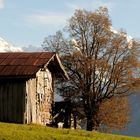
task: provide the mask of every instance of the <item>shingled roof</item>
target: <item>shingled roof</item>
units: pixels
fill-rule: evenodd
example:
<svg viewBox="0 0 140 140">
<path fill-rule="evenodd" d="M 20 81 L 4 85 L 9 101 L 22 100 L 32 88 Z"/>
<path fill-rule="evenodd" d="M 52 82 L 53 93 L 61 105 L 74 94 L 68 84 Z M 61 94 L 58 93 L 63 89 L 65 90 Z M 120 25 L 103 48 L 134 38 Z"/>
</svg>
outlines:
<svg viewBox="0 0 140 140">
<path fill-rule="evenodd" d="M 53 58 L 54 58 L 59 68 L 59 72 L 62 72 L 66 78 L 67 76 L 67 75 L 60 61 L 58 56 L 55 53 L 51 52 L 12 52 L 8 53 L 0 53 L 0 77 L 20 77 L 18 76 L 25 77 L 33 77 L 35 76 L 37 71 L 39 71 L 39 69 L 44 67 L 45 66 L 49 65 L 49 64 Z"/>
</svg>

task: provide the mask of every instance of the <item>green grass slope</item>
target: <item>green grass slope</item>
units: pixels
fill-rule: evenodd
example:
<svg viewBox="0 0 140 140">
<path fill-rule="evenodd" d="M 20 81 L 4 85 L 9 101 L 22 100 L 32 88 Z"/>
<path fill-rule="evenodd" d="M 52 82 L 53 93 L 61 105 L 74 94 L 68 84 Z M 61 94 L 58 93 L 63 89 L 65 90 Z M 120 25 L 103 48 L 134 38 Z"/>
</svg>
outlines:
<svg viewBox="0 0 140 140">
<path fill-rule="evenodd" d="M 44 126 L 36 125 L 22 125 L 16 124 L 0 123 L 0 140 L 140 140 L 140 138 L 128 137 L 124 136 L 120 136 L 108 134 L 93 132 L 89 132 L 81 130 L 60 129 L 52 128 Z"/>
</svg>

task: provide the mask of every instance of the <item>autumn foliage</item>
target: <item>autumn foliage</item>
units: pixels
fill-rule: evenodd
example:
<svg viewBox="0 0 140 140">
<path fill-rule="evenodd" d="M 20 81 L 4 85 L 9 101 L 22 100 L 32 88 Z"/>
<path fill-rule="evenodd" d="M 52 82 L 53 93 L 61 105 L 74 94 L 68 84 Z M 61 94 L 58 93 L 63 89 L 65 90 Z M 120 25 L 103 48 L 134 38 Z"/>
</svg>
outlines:
<svg viewBox="0 0 140 140">
<path fill-rule="evenodd" d="M 100 106 L 99 110 L 98 117 L 101 122 L 98 124 L 100 124 L 100 128 L 98 128 L 102 131 L 111 131 L 113 129 L 121 130 L 125 129 L 126 125 L 130 120 L 130 115 L 129 117 L 130 109 L 128 99 L 127 97 L 120 98 L 116 97 L 112 98 L 111 100 L 107 100 L 103 102 L 102 103 Z"/>
</svg>

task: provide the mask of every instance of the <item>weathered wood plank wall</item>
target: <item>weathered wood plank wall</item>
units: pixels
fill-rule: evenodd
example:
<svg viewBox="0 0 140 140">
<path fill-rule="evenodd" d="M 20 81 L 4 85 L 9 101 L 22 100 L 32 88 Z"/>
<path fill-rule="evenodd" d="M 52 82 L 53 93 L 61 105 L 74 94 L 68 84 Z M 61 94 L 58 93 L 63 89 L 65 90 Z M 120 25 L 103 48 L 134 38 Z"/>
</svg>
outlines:
<svg viewBox="0 0 140 140">
<path fill-rule="evenodd" d="M 51 115 L 52 110 L 53 96 L 52 78 L 52 76 L 51 72 L 47 69 L 43 70 L 45 71 L 38 71 L 37 76 L 37 83 L 36 81 L 37 87 L 37 123 L 45 125 L 46 124 L 50 124 L 52 117 L 52 113 Z"/>
<path fill-rule="evenodd" d="M 52 117 L 52 113 L 51 115 L 52 109 L 53 97 L 53 85 L 52 81 L 53 81 L 51 72 L 47 69 L 43 70 L 39 70 L 36 75 L 36 78 L 29 79 L 26 83 L 26 102 L 25 107 L 26 105 L 26 123 L 30 124 L 31 123 L 35 123 L 44 125 L 49 124 L 50 124 Z"/>
<path fill-rule="evenodd" d="M 0 121 L 7 122 L 24 123 L 25 104 L 25 82 L 20 80 L 14 80 L 16 79 L 10 80 L 6 79 L 8 80 L 1 80 L 0 83 Z"/>
<path fill-rule="evenodd" d="M 6 122 L 25 123 L 29 123 L 27 124 L 34 123 L 41 124 L 43 125 L 50 124 L 52 117 L 52 105 L 54 101 L 53 88 L 53 82 L 52 73 L 47 69 L 43 70 L 39 70 L 36 75 L 36 78 L 32 78 L 28 80 L 22 80 L 14 79 L 12 80 L 7 78 L 6 80 L 0 80 L 0 121 Z"/>
<path fill-rule="evenodd" d="M 26 97 L 26 113 L 27 117 L 26 115 L 27 119 L 26 121 L 28 124 L 32 123 L 36 123 L 36 78 L 31 78 L 33 79 L 28 79 L 30 80 L 26 81 L 26 94 L 27 92 Z"/>
</svg>

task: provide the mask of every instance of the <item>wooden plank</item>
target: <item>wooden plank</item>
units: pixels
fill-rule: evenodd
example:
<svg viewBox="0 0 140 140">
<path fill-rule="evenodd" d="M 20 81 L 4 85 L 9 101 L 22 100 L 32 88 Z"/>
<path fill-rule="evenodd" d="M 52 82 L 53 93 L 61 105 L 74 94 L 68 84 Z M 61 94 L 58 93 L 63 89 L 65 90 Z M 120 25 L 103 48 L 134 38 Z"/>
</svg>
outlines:
<svg viewBox="0 0 140 140">
<path fill-rule="evenodd" d="M 24 86 L 24 82 L 23 81 L 20 85 L 20 92 L 19 90 L 20 94 L 20 97 L 19 95 L 20 101 L 20 122 L 23 123 L 23 111 L 24 113 L 23 108 L 23 93 L 24 95 L 23 90 Z"/>
<path fill-rule="evenodd" d="M 10 82 L 6 83 L 5 87 L 6 85 L 5 89 L 6 87 L 6 122 L 9 122 L 9 105 L 10 107 L 9 100 L 9 87 L 10 83 L 8 83 Z"/>
<path fill-rule="evenodd" d="M 29 79 L 26 83 L 26 87 L 27 95 L 27 122 L 28 124 L 31 123 L 31 115 L 30 102 L 30 87 L 29 89 L 30 85 L 30 81 Z"/>
<path fill-rule="evenodd" d="M 5 90 L 4 95 L 4 102 L 5 108 L 4 106 L 5 116 L 5 120 L 3 121 L 8 122 L 8 87 L 9 83 L 6 83 L 4 86 L 4 92 Z"/>
<path fill-rule="evenodd" d="M 25 90 L 25 82 L 24 80 L 21 84 L 21 96 L 20 94 L 21 102 L 20 112 L 21 116 L 21 122 L 24 123 L 25 123 L 24 119 L 25 107 L 25 93 L 26 95 Z"/>
<path fill-rule="evenodd" d="M 11 84 L 11 89 L 10 93 L 11 97 L 11 117 L 10 115 L 11 122 L 14 122 L 14 86 L 15 85 Z"/>
<path fill-rule="evenodd" d="M 4 104 L 3 109 L 3 121 L 6 122 L 6 102 L 7 104 L 6 97 L 6 93 L 7 93 L 6 89 L 6 85 L 4 83 L 3 88 L 3 106 Z"/>
<path fill-rule="evenodd" d="M 8 98 L 9 105 L 8 108 L 8 118 L 9 122 L 12 122 L 12 91 L 13 89 L 12 84 L 9 84 L 9 88 L 8 95 L 9 93 Z"/>
<path fill-rule="evenodd" d="M 13 121 L 16 122 L 17 122 L 17 87 L 15 83 L 13 83 L 13 111 L 12 109 L 13 113 L 12 112 L 13 115 Z"/>
<path fill-rule="evenodd" d="M 0 122 L 2 120 L 3 108 L 2 95 L 2 87 L 0 83 Z"/>
<path fill-rule="evenodd" d="M 30 79 L 29 84 L 29 91 L 28 95 L 29 93 L 30 107 L 30 111 L 31 119 L 31 123 L 35 123 L 36 121 L 36 116 L 35 105 L 36 107 L 35 102 L 35 93 L 36 95 L 35 90 L 35 80 L 34 79 Z"/>
<path fill-rule="evenodd" d="M 22 123 L 25 124 L 26 122 L 26 84 L 25 80 L 23 84 L 22 93 L 23 93 L 21 97 L 22 99 Z"/>
<path fill-rule="evenodd" d="M 16 95 L 16 121 L 17 123 L 21 123 L 20 120 L 20 111 L 21 107 L 20 109 L 21 105 L 20 107 L 21 101 L 20 97 L 19 99 L 21 93 L 20 88 L 20 81 L 19 83 L 15 83 Z"/>
<path fill-rule="evenodd" d="M 1 119 L 3 122 L 4 118 L 4 102 L 3 95 L 4 97 L 3 92 L 3 84 L 1 87 L 1 92 L 2 98 L 1 96 L 2 104 L 2 113 L 1 116 L 2 114 Z"/>
</svg>

